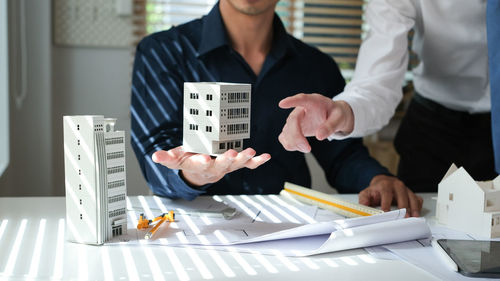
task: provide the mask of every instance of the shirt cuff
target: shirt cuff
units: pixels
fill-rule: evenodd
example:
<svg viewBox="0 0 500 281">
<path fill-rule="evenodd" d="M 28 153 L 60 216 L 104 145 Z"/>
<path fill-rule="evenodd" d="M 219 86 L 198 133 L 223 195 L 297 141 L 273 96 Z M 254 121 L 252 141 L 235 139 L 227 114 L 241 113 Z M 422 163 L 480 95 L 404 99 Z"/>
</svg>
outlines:
<svg viewBox="0 0 500 281">
<path fill-rule="evenodd" d="M 339 94 L 332 98 L 333 101 L 343 101 L 349 104 L 353 112 L 354 118 L 354 126 L 353 130 L 350 134 L 336 133 L 331 134 L 328 138 L 328 140 L 341 140 L 349 138 L 356 138 L 365 136 L 365 128 L 362 127 L 363 121 L 366 117 L 364 112 L 356 103 L 356 98 L 351 96 L 351 94 L 347 92 L 343 92 Z"/>
</svg>

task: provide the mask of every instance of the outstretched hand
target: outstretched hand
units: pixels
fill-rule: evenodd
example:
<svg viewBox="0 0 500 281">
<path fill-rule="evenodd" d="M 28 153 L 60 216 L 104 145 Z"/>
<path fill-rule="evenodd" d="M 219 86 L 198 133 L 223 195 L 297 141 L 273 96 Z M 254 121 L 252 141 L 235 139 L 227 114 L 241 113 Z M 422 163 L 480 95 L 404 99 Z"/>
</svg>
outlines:
<svg viewBox="0 0 500 281">
<path fill-rule="evenodd" d="M 320 94 L 298 94 L 291 97 L 288 97 L 280 101 L 279 106 L 284 109 L 290 108 L 294 108 L 287 119 L 279 138 L 280 142 L 286 150 L 293 151 L 297 150 L 305 153 L 310 152 L 311 148 L 306 138 L 310 136 L 314 136 L 319 140 L 323 140 L 334 133 L 339 133 L 348 134 L 352 132 L 354 127 L 354 115 L 349 104 L 343 101 L 333 101 L 332 99 Z"/>
<path fill-rule="evenodd" d="M 152 160 L 169 168 L 181 170 L 181 175 L 187 183 L 193 186 L 200 186 L 218 181 L 228 173 L 243 168 L 255 169 L 266 162 L 271 158 L 270 154 L 266 153 L 256 156 L 255 149 L 248 148 L 239 153 L 235 150 L 231 149 L 213 159 L 210 155 L 185 152 L 181 146 L 166 151 L 160 150 L 155 152 L 152 156 Z"/>
<path fill-rule="evenodd" d="M 398 179 L 396 177 L 384 175 L 377 175 L 370 181 L 370 186 L 363 190 L 359 194 L 359 203 L 368 206 L 381 206 L 382 211 L 390 211 L 391 205 L 393 203 L 397 204 L 398 208 L 406 208 L 407 210 L 406 216 L 419 217 L 423 202 L 423 198 L 415 194 Z"/>
</svg>

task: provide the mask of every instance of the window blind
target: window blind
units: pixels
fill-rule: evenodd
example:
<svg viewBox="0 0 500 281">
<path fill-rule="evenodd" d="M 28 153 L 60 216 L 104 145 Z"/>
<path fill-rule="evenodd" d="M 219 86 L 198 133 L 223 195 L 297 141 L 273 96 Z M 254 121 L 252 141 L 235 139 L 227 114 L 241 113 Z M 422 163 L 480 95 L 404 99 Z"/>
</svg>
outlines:
<svg viewBox="0 0 500 281">
<path fill-rule="evenodd" d="M 363 21 L 362 17 L 364 0 L 280 0 L 275 10 L 282 20 L 289 33 L 309 44 L 317 47 L 324 52 L 332 56 L 343 69 L 353 69 L 361 41 Z M 136 41 L 148 34 L 159 31 L 168 29 L 174 26 L 202 16 L 208 13 L 218 0 L 135 0 L 134 18 Z"/>
<path fill-rule="evenodd" d="M 288 13 L 278 9 L 278 12 L 284 21 L 289 23 L 287 27 L 288 31 L 296 37 L 311 45 L 318 47 L 323 52 L 328 54 L 333 57 L 342 69 L 353 69 L 355 64 L 358 51 L 360 46 L 363 29 L 363 10 L 364 0 L 291 0 L 284 3 L 288 8 Z"/>
</svg>

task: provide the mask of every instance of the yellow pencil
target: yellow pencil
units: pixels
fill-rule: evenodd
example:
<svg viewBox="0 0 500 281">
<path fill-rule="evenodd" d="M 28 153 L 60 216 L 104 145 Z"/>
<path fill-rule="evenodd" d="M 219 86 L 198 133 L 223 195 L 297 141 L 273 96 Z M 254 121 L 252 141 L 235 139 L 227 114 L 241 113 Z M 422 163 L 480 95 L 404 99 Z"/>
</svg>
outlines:
<svg viewBox="0 0 500 281">
<path fill-rule="evenodd" d="M 152 237 L 159 227 L 166 219 L 165 217 L 162 217 L 159 221 L 150 231 L 146 233 L 145 238 L 147 240 L 152 238 Z"/>
<path fill-rule="evenodd" d="M 159 216 L 152 220 L 152 222 L 157 221 L 159 222 L 145 235 L 145 239 L 151 239 L 154 234 L 163 222 L 167 220 L 172 223 L 175 219 L 175 215 L 173 211 L 169 211 L 168 213 L 165 213 L 161 216 Z"/>
</svg>

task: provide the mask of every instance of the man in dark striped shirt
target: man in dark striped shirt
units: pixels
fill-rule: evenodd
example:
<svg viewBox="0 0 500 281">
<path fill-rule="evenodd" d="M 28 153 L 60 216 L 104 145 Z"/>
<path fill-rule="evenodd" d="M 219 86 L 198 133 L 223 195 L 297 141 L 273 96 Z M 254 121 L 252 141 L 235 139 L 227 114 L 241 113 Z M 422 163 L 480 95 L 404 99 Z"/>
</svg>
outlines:
<svg viewBox="0 0 500 281">
<path fill-rule="evenodd" d="M 155 194 L 172 198 L 192 199 L 201 194 L 276 194 L 281 190 L 285 181 L 310 187 L 311 179 L 303 153 L 286 151 L 278 141 L 278 137 L 290 111 L 278 109 L 279 100 L 298 92 L 311 93 L 325 93 L 329 98 L 341 92 L 345 83 L 335 62 L 328 56 L 287 34 L 280 19 L 273 12 L 278 0 L 221 0 L 206 17 L 145 37 L 138 45 L 133 72 L 131 109 L 132 123 L 132 145 L 149 186 Z M 201 80 L 252 84 L 250 139 L 244 140 L 242 153 L 230 150 L 214 159 L 208 155 L 188 153 L 182 150 L 183 97 L 183 82 L 201 82 Z M 394 200 L 399 206 L 420 210 L 422 201 L 368 154 L 360 139 L 325 142 L 310 138 L 311 150 L 324 170 L 329 183 L 340 192 L 355 193 L 363 191 L 365 204 L 382 204 L 383 209 L 388 210 Z"/>
</svg>

